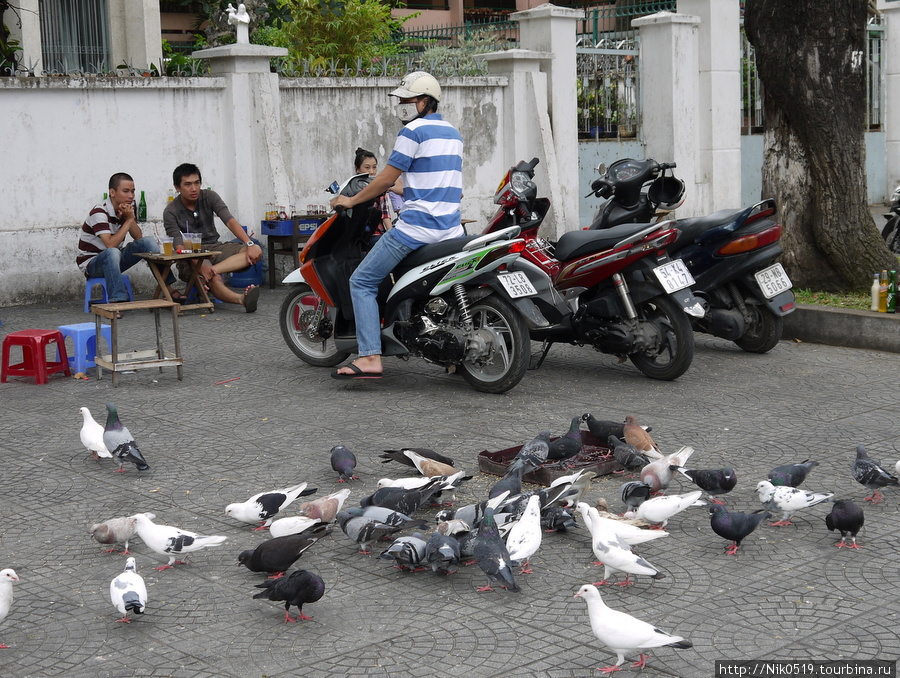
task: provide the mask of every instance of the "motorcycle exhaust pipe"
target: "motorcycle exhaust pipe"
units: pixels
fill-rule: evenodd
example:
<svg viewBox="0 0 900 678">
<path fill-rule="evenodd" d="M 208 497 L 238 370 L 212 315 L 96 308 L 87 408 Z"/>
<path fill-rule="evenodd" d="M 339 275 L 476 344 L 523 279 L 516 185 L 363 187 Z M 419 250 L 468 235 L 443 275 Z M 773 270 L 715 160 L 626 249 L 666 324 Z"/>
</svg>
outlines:
<svg viewBox="0 0 900 678">
<path fill-rule="evenodd" d="M 634 305 L 630 297 L 628 286 L 624 278 L 620 273 L 617 273 L 612 276 L 616 290 L 622 302 L 626 312 L 627 317 L 632 320 L 637 319 L 637 313 Z"/>
</svg>

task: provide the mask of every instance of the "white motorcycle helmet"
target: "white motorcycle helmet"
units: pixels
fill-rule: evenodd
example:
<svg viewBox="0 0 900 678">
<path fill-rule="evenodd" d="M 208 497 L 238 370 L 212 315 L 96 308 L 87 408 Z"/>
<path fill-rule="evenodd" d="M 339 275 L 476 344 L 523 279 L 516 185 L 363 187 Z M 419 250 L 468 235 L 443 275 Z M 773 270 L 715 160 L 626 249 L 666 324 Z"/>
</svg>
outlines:
<svg viewBox="0 0 900 678">
<path fill-rule="evenodd" d="M 430 97 L 434 102 L 439 102 L 441 97 L 441 89 L 436 79 L 427 72 L 417 71 L 406 75 L 401 82 L 400 87 L 390 92 L 390 96 L 395 96 L 401 99 L 417 99 L 424 96 Z M 405 125 L 422 116 L 416 103 L 398 103 L 396 108 L 398 118 Z M 425 109 L 425 113 L 437 105 L 430 102 Z"/>
<path fill-rule="evenodd" d="M 648 190 L 647 196 L 650 202 L 657 205 L 657 209 L 665 211 L 674 211 L 683 204 L 685 197 L 685 185 L 683 181 L 673 176 L 661 176 L 654 180 Z"/>
</svg>

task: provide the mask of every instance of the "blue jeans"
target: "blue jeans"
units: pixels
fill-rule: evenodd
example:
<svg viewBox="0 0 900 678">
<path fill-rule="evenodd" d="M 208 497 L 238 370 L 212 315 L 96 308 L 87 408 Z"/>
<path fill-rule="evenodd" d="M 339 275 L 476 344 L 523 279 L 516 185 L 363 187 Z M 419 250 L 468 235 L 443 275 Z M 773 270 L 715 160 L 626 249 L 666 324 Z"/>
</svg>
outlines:
<svg viewBox="0 0 900 678">
<path fill-rule="evenodd" d="M 390 230 L 381 236 L 351 276 L 350 281 L 350 288 L 355 320 L 359 356 L 377 355 L 381 354 L 381 322 L 377 299 L 378 287 L 402 259 L 415 249 L 400 242 L 394 235 L 394 231 Z"/>
<path fill-rule="evenodd" d="M 122 273 L 142 261 L 135 253 L 157 253 L 159 249 L 156 239 L 152 237 L 146 237 L 130 242 L 123 249 L 109 248 L 103 250 L 88 263 L 86 270 L 88 277 L 105 277 L 108 299 L 109 303 L 128 301 L 128 294 L 122 278 Z M 169 271 L 165 282 L 170 285 L 176 281 L 174 275 Z"/>
</svg>

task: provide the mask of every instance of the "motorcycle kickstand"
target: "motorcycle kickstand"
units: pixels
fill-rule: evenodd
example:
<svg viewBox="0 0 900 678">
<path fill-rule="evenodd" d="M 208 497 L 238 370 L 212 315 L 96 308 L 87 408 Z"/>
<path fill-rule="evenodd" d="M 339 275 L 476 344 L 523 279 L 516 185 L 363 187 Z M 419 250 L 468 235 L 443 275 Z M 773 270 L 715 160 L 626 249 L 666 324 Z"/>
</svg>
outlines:
<svg viewBox="0 0 900 678">
<path fill-rule="evenodd" d="M 530 369 L 535 370 L 539 369 L 543 363 L 548 353 L 554 342 L 545 340 L 543 343 L 541 353 L 536 363 L 533 367 L 530 367 Z"/>
</svg>

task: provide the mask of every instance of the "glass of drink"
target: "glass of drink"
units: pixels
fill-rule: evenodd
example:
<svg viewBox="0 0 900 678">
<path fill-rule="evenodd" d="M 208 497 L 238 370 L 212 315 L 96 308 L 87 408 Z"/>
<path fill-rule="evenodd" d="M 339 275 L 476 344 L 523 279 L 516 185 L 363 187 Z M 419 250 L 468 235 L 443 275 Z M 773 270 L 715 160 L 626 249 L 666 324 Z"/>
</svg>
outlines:
<svg viewBox="0 0 900 678">
<path fill-rule="evenodd" d="M 201 251 L 202 247 L 202 242 L 199 234 L 195 234 L 194 237 L 192 249 L 193 252 L 197 252 Z"/>
<path fill-rule="evenodd" d="M 163 254 L 169 256 L 173 254 L 173 236 L 159 236 L 162 244 L 162 250 Z"/>
</svg>

